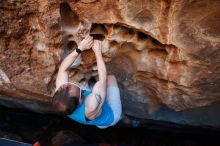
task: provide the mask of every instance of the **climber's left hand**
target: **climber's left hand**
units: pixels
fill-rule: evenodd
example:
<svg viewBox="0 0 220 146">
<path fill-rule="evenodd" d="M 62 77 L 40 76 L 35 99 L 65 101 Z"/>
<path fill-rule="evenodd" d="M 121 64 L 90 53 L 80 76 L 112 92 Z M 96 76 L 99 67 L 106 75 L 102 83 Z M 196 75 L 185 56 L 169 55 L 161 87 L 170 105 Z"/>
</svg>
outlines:
<svg viewBox="0 0 220 146">
<path fill-rule="evenodd" d="M 92 37 L 88 35 L 89 36 L 87 36 L 79 43 L 78 48 L 82 51 L 90 49 L 93 45 L 93 37 Z"/>
</svg>

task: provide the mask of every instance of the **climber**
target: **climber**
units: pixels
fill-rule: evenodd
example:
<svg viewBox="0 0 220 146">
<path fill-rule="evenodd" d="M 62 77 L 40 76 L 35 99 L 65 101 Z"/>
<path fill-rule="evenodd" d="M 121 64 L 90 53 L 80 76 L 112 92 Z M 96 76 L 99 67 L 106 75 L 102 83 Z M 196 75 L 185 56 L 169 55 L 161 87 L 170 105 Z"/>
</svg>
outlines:
<svg viewBox="0 0 220 146">
<path fill-rule="evenodd" d="M 108 75 L 107 77 L 107 72 L 105 64 L 103 60 L 101 50 L 102 46 L 102 42 L 94 39 L 90 36 L 88 36 L 79 43 L 78 47 L 63 60 L 59 68 L 58 74 L 56 80 L 56 86 L 55 93 L 53 97 L 52 103 L 56 110 L 61 113 L 66 115 L 70 118 L 82 124 L 93 125 L 97 126 L 99 128 L 106 128 L 115 125 L 121 118 L 122 111 L 121 106 L 120 94 L 116 79 L 114 75 Z M 83 90 L 78 84 L 74 83 L 68 82 L 68 69 L 82 51 L 90 49 L 91 47 L 94 52 L 96 57 L 98 73 L 99 80 L 95 83 L 91 91 Z"/>
</svg>

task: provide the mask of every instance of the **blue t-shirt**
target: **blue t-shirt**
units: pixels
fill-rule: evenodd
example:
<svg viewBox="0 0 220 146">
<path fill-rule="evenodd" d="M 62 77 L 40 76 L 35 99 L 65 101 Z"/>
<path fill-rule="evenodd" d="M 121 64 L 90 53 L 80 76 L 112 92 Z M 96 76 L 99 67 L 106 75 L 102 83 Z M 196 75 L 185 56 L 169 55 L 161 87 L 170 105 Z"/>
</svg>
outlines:
<svg viewBox="0 0 220 146">
<path fill-rule="evenodd" d="M 82 100 L 83 100 L 81 104 L 77 107 L 71 115 L 68 115 L 68 117 L 82 124 L 92 125 L 101 126 L 107 126 L 111 125 L 114 120 L 114 116 L 112 111 L 110 107 L 106 101 L 103 103 L 102 107 L 102 111 L 100 115 L 93 120 L 86 120 L 85 113 L 85 100 L 88 95 L 91 94 L 91 91 L 82 90 Z"/>
</svg>

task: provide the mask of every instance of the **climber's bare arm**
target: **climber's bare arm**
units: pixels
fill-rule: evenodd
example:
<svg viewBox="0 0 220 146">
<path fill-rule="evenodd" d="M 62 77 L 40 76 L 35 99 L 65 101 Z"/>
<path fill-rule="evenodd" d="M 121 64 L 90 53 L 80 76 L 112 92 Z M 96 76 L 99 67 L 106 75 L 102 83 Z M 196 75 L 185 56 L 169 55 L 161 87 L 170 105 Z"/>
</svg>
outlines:
<svg viewBox="0 0 220 146">
<path fill-rule="evenodd" d="M 56 80 L 56 87 L 55 91 L 63 84 L 67 82 L 68 82 L 68 70 L 70 66 L 76 59 L 79 54 L 78 54 L 75 49 L 74 51 L 67 56 L 62 62 L 59 68 L 58 74 Z M 93 38 L 89 36 L 86 37 L 79 43 L 78 48 L 82 51 L 86 50 L 91 48 L 93 44 Z"/>
<path fill-rule="evenodd" d="M 59 68 L 59 69 L 56 80 L 56 87 L 55 91 L 63 84 L 67 82 L 68 82 L 68 70 L 67 70 L 68 68 L 75 59 L 77 58 L 78 54 L 76 51 L 74 51 L 66 57 L 62 62 Z"/>
<path fill-rule="evenodd" d="M 92 48 L 95 53 L 96 57 L 97 63 L 98 72 L 99 80 L 94 86 L 91 94 L 87 97 L 85 102 L 86 104 L 86 117 L 91 120 L 97 117 L 101 112 L 101 108 L 103 103 L 104 103 L 106 96 L 107 72 L 105 64 L 102 57 L 101 48 L 101 42 L 96 40 L 95 40 Z"/>
</svg>

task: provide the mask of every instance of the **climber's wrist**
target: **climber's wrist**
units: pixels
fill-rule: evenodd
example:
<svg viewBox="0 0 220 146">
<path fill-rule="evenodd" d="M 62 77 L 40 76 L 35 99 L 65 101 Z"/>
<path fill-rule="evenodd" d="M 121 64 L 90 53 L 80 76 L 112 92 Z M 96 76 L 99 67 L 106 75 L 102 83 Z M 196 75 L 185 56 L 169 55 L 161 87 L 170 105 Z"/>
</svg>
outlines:
<svg viewBox="0 0 220 146">
<path fill-rule="evenodd" d="M 76 48 L 75 51 L 78 55 L 82 53 L 82 50 L 78 48 Z"/>
<path fill-rule="evenodd" d="M 78 48 L 80 51 L 84 51 L 82 46 L 79 45 Z"/>
</svg>

